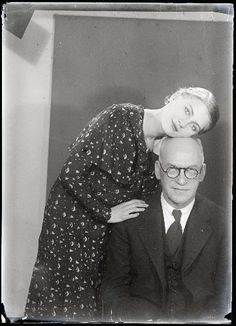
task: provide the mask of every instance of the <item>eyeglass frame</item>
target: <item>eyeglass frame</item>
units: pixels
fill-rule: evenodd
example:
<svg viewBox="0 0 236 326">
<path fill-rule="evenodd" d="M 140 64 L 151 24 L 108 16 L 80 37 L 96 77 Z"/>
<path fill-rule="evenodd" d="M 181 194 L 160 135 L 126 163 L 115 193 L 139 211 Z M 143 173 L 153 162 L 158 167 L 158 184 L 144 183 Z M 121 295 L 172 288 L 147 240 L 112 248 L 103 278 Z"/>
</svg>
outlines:
<svg viewBox="0 0 236 326">
<path fill-rule="evenodd" d="M 200 170 L 199 172 L 197 169 L 189 167 L 185 168 L 181 168 L 174 166 L 172 166 L 168 167 L 165 171 L 163 168 L 161 164 L 160 160 L 158 161 L 162 170 L 168 177 L 168 178 L 173 179 L 177 178 L 180 174 L 182 169 L 183 171 L 184 169 L 184 174 L 187 179 L 189 180 L 193 180 L 197 178 L 199 174 L 201 174 L 203 166 L 204 166 L 204 164 L 203 162 Z M 189 169 L 191 169 L 196 171 L 197 173 L 195 177 L 193 178 L 188 178 L 186 175 L 186 171 Z M 178 172 L 177 176 L 173 177 L 170 177 L 167 172 L 169 168 L 173 168 L 177 170 L 178 170 Z"/>
</svg>

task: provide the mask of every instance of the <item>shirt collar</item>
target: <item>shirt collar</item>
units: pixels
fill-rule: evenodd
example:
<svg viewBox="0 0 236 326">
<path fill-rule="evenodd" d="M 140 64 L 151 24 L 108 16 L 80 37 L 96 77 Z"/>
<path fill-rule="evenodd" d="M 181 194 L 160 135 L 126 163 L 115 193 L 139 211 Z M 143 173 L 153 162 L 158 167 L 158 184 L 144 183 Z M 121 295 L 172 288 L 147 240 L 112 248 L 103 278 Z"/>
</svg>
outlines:
<svg viewBox="0 0 236 326">
<path fill-rule="evenodd" d="M 163 207 L 170 213 L 168 214 L 172 214 L 172 211 L 177 208 L 172 206 L 168 203 L 164 197 L 163 192 L 161 194 L 161 201 L 162 207 Z M 195 201 L 195 197 L 188 205 L 183 208 L 180 209 L 182 213 L 182 214 L 186 214 L 191 212 L 193 206 Z"/>
<path fill-rule="evenodd" d="M 161 196 L 161 202 L 163 213 L 165 228 L 165 232 L 167 232 L 167 231 L 170 226 L 174 221 L 174 216 L 173 218 L 172 211 L 177 208 L 175 208 L 172 206 L 166 201 L 162 191 Z M 182 231 L 184 231 L 187 221 L 193 207 L 195 201 L 195 197 L 188 205 L 183 208 L 181 208 L 182 215 L 181 216 L 181 221 Z"/>
</svg>

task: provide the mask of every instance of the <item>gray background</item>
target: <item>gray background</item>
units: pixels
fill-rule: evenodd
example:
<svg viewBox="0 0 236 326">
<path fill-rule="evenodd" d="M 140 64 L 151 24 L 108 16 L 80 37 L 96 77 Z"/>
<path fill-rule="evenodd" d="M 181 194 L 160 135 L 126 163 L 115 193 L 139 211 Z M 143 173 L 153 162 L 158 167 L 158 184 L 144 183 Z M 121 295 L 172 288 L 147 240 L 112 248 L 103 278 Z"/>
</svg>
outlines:
<svg viewBox="0 0 236 326">
<path fill-rule="evenodd" d="M 162 20 L 68 16 L 55 16 L 55 35 L 50 135 L 48 169 L 48 192 L 56 178 L 68 154 L 67 148 L 89 120 L 103 108 L 114 103 L 130 102 L 136 104 L 142 104 L 148 107 L 162 107 L 166 96 L 180 87 L 187 86 L 199 86 L 211 90 L 216 96 L 220 109 L 221 119 L 213 130 L 201 136 L 205 152 L 205 160 L 207 164 L 207 174 L 204 182 L 200 188 L 200 192 L 221 205 L 227 207 L 231 200 L 231 156 L 232 76 L 232 25 L 225 22 Z"/>
</svg>

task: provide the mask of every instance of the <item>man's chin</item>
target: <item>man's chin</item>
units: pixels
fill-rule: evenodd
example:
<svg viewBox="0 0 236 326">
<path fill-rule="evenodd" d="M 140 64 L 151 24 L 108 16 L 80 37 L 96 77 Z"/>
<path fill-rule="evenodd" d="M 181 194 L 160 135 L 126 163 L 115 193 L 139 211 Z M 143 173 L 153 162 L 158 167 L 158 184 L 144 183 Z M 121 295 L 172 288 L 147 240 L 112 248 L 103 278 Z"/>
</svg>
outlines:
<svg viewBox="0 0 236 326">
<path fill-rule="evenodd" d="M 183 196 L 183 192 L 181 195 L 180 193 L 177 197 L 176 194 L 174 197 L 173 195 L 172 202 L 176 205 L 174 206 L 181 207 L 179 206 L 183 207 L 187 206 L 192 200 L 192 198 L 190 197 Z"/>
<path fill-rule="evenodd" d="M 186 206 L 194 199 L 194 195 L 189 193 L 189 190 L 183 190 L 179 191 L 171 189 L 173 190 L 167 194 L 167 193 L 164 192 L 164 197 L 171 206 L 178 208 L 182 208 Z"/>
</svg>

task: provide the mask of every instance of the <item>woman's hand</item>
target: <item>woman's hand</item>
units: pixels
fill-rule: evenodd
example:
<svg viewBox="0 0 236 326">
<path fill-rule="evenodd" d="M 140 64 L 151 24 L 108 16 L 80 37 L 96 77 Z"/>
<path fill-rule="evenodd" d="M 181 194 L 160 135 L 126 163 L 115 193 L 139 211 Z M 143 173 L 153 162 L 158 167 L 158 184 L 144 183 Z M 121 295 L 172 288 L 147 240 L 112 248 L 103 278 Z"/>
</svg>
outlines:
<svg viewBox="0 0 236 326">
<path fill-rule="evenodd" d="M 111 217 L 108 221 L 108 223 L 116 223 L 121 222 L 127 219 L 134 218 L 138 216 L 140 212 L 144 211 L 148 206 L 143 200 L 134 199 L 127 202 L 122 203 L 111 208 Z"/>
</svg>

